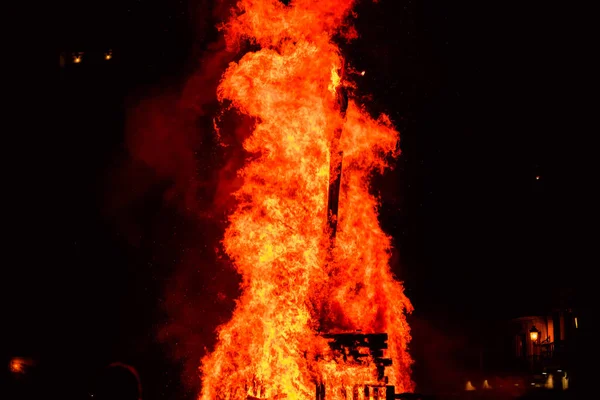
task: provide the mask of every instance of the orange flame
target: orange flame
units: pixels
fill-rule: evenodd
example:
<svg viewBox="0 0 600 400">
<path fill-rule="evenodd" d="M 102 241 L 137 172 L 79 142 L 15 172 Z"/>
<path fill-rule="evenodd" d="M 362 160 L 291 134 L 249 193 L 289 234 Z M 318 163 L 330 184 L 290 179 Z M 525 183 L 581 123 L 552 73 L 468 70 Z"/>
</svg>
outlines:
<svg viewBox="0 0 600 400">
<path fill-rule="evenodd" d="M 410 368 L 412 361 L 406 349 L 410 336 L 404 313 L 413 311 L 400 283 L 394 280 L 389 267 L 390 238 L 380 229 L 377 211 L 378 201 L 369 191 L 369 176 L 373 170 L 384 171 L 387 157 L 397 155 L 398 134 L 386 115 L 372 119 L 362 107 L 350 100 L 345 116 L 340 110 L 336 96 L 341 86 L 353 86 L 344 79 L 344 62 L 331 36 L 340 31 L 354 4 L 354 0 L 294 0 L 288 7 L 277 0 L 240 0 L 232 17 L 224 27 L 227 43 L 233 49 L 248 40 L 260 46 L 260 50 L 246 53 L 239 62 L 230 64 L 218 89 L 218 97 L 256 120 L 253 133 L 244 143 L 244 149 L 255 156 L 241 171 L 244 183 L 235 195 L 239 203 L 224 237 L 224 247 L 243 279 L 242 292 L 231 320 L 219 328 L 216 349 L 202 361 L 203 386 L 200 400 L 264 398 L 315 399 L 315 383 L 323 382 L 327 389 L 327 399 L 343 399 L 355 384 L 377 384 L 377 376 L 372 365 L 343 360 L 331 350 L 320 332 L 361 331 L 365 333 L 387 332 L 389 336 L 387 355 L 394 363 L 385 373 L 400 392 L 411 391 Z M 338 147 L 344 152 L 337 234 L 333 247 L 329 240 L 327 208 L 330 163 L 343 161 L 331 156 L 336 130 L 342 133 Z"/>
<path fill-rule="evenodd" d="M 25 369 L 25 364 L 23 360 L 19 358 L 13 358 L 10 363 L 10 368 L 11 372 L 16 373 L 23 373 Z"/>
</svg>

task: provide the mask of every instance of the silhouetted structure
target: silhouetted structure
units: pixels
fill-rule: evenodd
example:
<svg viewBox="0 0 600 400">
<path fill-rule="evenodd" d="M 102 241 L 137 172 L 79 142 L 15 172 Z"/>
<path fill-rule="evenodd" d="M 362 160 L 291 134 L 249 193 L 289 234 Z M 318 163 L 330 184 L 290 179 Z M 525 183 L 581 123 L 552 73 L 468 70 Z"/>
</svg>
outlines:
<svg viewBox="0 0 600 400">
<path fill-rule="evenodd" d="M 329 344 L 332 350 L 341 356 L 343 361 L 348 362 L 360 363 L 365 362 L 372 362 L 377 370 L 377 384 L 361 382 L 356 382 L 352 389 L 352 393 L 344 393 L 347 400 L 356 400 L 360 398 L 369 399 L 387 400 L 402 399 L 426 399 L 423 395 L 411 393 L 395 393 L 395 386 L 388 384 L 388 378 L 385 374 L 385 368 L 392 365 L 392 360 L 384 357 L 384 352 L 388 347 L 387 343 L 388 337 L 387 333 L 364 334 L 359 332 L 349 333 L 325 334 L 322 336 L 329 340 Z M 316 385 L 315 396 L 316 400 L 326 400 L 326 388 L 325 383 L 321 382 Z M 346 390 L 342 387 L 342 391 Z"/>
</svg>

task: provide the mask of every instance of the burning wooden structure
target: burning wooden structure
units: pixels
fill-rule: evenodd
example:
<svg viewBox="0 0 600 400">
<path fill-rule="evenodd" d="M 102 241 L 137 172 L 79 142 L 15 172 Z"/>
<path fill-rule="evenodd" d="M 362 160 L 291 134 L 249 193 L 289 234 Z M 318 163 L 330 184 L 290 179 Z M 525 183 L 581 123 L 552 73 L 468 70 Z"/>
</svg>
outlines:
<svg viewBox="0 0 600 400">
<path fill-rule="evenodd" d="M 202 360 L 202 400 L 290 399 L 296 400 L 350 400 L 399 398 L 395 391 L 410 392 L 414 386 L 409 374 L 412 361 L 406 349 L 411 335 L 404 315 L 413 309 L 400 282 L 395 280 L 389 265 L 391 240 L 381 229 L 377 216 L 378 200 L 370 191 L 370 177 L 374 171 L 382 172 L 388 165 L 388 158 L 398 155 L 398 133 L 387 116 L 371 117 L 352 95 L 354 77 L 362 75 L 345 62 L 333 37 L 340 34 L 349 40 L 356 35 L 349 23 L 355 0 L 291 0 L 287 5 L 277 0 L 239 0 L 222 30 L 230 50 L 252 49 L 226 69 L 217 91 L 218 97 L 253 120 L 252 132 L 242 146 L 252 156 L 240 172 L 244 184 L 234 193 L 240 205 L 231 213 L 223 241 L 224 249 L 242 278 L 242 291 L 231 319 L 219 328 L 216 348 Z"/>
<path fill-rule="evenodd" d="M 341 362 L 363 363 L 372 364 L 376 370 L 376 382 L 358 382 L 349 390 L 341 387 L 342 395 L 347 400 L 371 399 L 378 400 L 390 400 L 402 398 L 403 394 L 396 394 L 394 385 L 388 385 L 388 378 L 385 374 L 385 369 L 392 365 L 392 359 L 385 357 L 385 351 L 388 347 L 387 343 L 388 337 L 387 333 L 369 333 L 354 332 L 346 333 L 322 334 L 324 338 L 328 340 L 331 350 L 339 356 Z M 343 152 L 338 148 L 342 133 L 342 128 L 337 128 L 330 147 L 330 180 L 328 190 L 327 221 L 332 249 L 335 245 L 335 241 L 337 230 L 340 188 L 343 170 Z M 348 97 L 347 90 L 343 87 L 337 90 L 337 103 L 341 117 L 345 118 L 348 105 Z M 322 381 L 316 384 L 315 400 L 326 400 L 326 386 Z M 342 78 L 346 75 L 343 67 L 340 74 Z"/>
<path fill-rule="evenodd" d="M 354 333 L 325 334 L 324 337 L 330 340 L 330 345 L 333 350 L 342 354 L 342 361 L 362 362 L 373 363 L 377 371 L 377 382 L 357 382 L 352 388 L 350 393 L 347 393 L 345 389 L 343 395 L 347 400 L 369 399 L 392 400 L 398 398 L 402 398 L 400 394 L 396 394 L 394 385 L 388 385 L 388 378 L 385 374 L 385 368 L 392 365 L 392 360 L 384 357 L 384 352 L 387 348 L 388 335 L 386 333 L 374 334 L 365 334 L 357 332 Z M 316 400 L 327 400 L 325 385 L 321 383 L 316 386 Z"/>
</svg>

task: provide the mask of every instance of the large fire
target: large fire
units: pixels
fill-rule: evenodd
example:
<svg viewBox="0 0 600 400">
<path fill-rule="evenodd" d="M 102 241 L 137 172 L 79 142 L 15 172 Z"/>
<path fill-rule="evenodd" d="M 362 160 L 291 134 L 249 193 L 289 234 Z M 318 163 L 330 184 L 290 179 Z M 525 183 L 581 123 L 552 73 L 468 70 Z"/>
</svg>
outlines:
<svg viewBox="0 0 600 400">
<path fill-rule="evenodd" d="M 360 105 L 344 94 L 352 89 L 350 71 L 332 37 L 337 34 L 353 35 L 353 30 L 345 25 L 355 0 L 292 0 L 288 6 L 277 0 L 240 0 L 230 19 L 223 27 L 229 47 L 233 49 L 248 41 L 256 46 L 227 69 L 218 88 L 218 97 L 255 120 L 252 134 L 244 143 L 245 150 L 255 156 L 240 170 L 245 182 L 236 193 L 238 204 L 224 237 L 223 246 L 243 278 L 242 292 L 231 320 L 219 328 L 216 349 L 202 360 L 202 400 L 228 399 L 312 399 L 316 398 L 350 399 L 357 394 L 357 387 L 394 385 L 398 392 L 412 391 L 413 385 L 410 376 L 411 359 L 406 349 L 411 335 L 404 315 L 412 309 L 400 283 L 393 279 L 389 265 L 390 240 L 378 224 L 377 199 L 369 193 L 369 177 L 374 170 L 381 171 L 387 167 L 387 158 L 397 155 L 398 134 L 386 115 L 372 119 Z M 385 378 L 378 373 L 374 356 L 358 357 L 331 346 L 331 334 L 346 332 L 365 334 L 388 333 L 386 356 L 394 362 L 385 371 Z M 332 213 L 330 187 L 339 183 L 339 208 Z"/>
</svg>

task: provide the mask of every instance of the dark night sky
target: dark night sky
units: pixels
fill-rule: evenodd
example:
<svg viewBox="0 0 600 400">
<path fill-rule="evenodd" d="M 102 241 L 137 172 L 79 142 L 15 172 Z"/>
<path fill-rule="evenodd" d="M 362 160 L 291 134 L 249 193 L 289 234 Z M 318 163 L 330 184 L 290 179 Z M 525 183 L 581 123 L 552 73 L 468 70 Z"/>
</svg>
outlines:
<svg viewBox="0 0 600 400">
<path fill-rule="evenodd" d="M 576 193 L 582 182 L 576 146 L 568 131 L 574 127 L 570 61 L 577 52 L 556 22 L 559 10 L 503 2 L 382 0 L 378 3 L 360 2 L 357 28 L 362 38 L 347 46 L 346 53 L 357 68 L 368 71 L 360 88 L 373 96 L 372 111 L 388 113 L 401 132 L 403 153 L 394 171 L 377 180 L 374 188 L 382 194 L 381 220 L 385 230 L 393 236 L 397 250 L 394 266 L 416 308 L 415 318 L 469 325 L 484 319 L 508 318 L 548 307 L 547 296 L 562 287 L 580 289 L 579 275 L 586 264 L 580 235 L 584 212 Z M 59 51 L 114 49 L 114 61 L 61 72 L 56 125 L 48 130 L 51 146 L 35 159 L 35 176 L 44 182 L 37 188 L 30 178 L 20 180 L 13 203 L 22 210 L 9 217 L 14 257 L 7 303 L 12 349 L 91 369 L 118 358 L 144 364 L 145 375 L 153 377 L 149 398 L 166 398 L 178 392 L 180 367 L 155 338 L 158 327 L 173 316 L 165 312 L 166 291 L 176 275 L 181 249 L 210 246 L 220 233 L 218 225 L 199 228 L 162 202 L 165 182 L 147 188 L 128 220 L 129 230 L 105 212 L 113 190 L 110 181 L 126 162 L 124 128 L 128 101 L 167 85 L 176 86 L 190 69 L 193 43 L 202 48 L 214 35 L 206 1 L 139 1 L 87 3 L 64 9 L 59 31 Z M 185 290 L 208 288 L 211 282 L 202 282 Z M 236 287 L 235 280 L 220 286 Z M 201 257 L 215 257 L 197 250 Z M 199 319 L 213 317 L 200 313 Z"/>
</svg>

